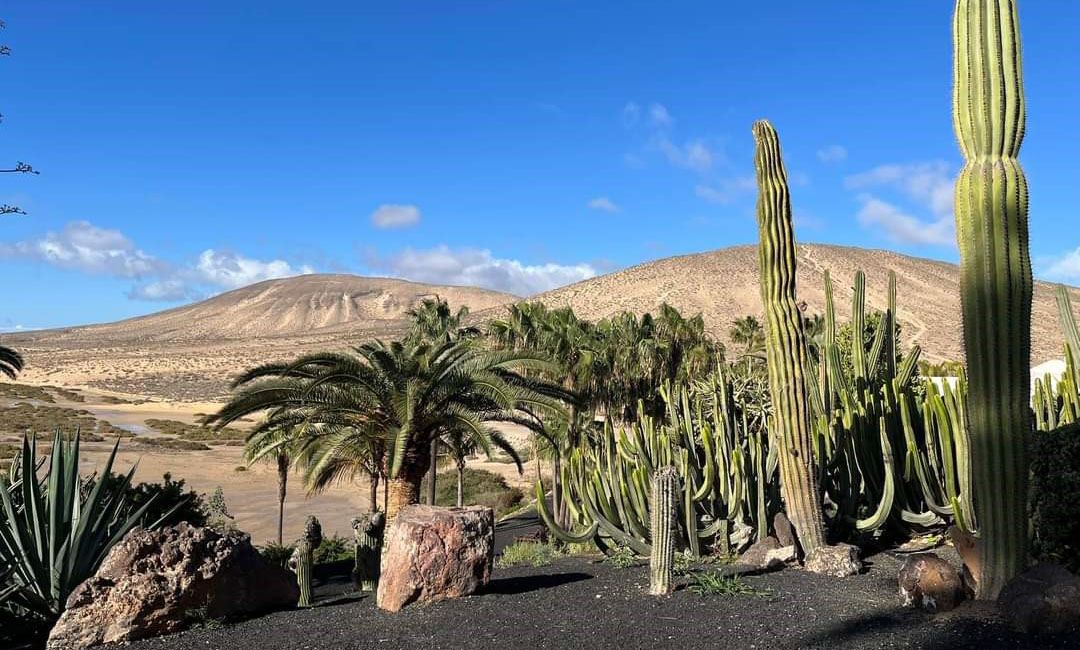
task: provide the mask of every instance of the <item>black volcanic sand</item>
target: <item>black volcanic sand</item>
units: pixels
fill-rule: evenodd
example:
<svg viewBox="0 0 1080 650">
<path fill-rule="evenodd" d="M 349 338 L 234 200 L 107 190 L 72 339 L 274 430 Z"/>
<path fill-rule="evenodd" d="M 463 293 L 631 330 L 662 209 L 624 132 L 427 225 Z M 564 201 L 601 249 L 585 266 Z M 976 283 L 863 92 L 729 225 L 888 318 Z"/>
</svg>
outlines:
<svg viewBox="0 0 1080 650">
<path fill-rule="evenodd" d="M 880 554 L 868 561 L 869 571 L 842 581 L 793 569 L 742 578 L 747 583 L 769 595 L 703 596 L 682 588 L 666 598 L 647 595 L 647 567 L 618 569 L 584 557 L 565 557 L 544 568 L 522 567 L 496 571 L 493 580 L 481 594 L 424 607 L 412 606 L 394 615 L 377 609 L 371 596 L 343 593 L 347 567 L 338 567 L 337 575 L 324 575 L 318 590 L 322 602 L 311 610 L 282 612 L 235 624 L 211 625 L 171 636 L 128 644 L 132 650 L 153 650 L 202 648 L 227 650 L 436 649 L 458 650 L 499 648 L 560 650 L 653 648 L 798 649 L 864 649 L 907 648 L 925 650 L 1080 649 L 1080 636 L 1043 638 L 1014 634 L 999 620 L 991 606 L 968 603 L 952 613 L 935 616 L 898 607 L 896 590 L 897 558 Z"/>
</svg>

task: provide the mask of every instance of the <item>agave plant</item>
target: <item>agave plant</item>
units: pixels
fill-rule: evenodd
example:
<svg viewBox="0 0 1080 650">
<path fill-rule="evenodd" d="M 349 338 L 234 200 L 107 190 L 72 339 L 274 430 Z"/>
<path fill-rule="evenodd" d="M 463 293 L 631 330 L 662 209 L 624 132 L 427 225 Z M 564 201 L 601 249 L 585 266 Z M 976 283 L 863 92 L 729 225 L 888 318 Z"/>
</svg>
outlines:
<svg viewBox="0 0 1080 650">
<path fill-rule="evenodd" d="M 134 466 L 120 481 L 107 481 L 100 478 L 110 476 L 117 451 L 115 445 L 101 473 L 83 480 L 79 473 L 79 433 L 68 439 L 59 430 L 55 433 L 49 458 L 39 460 L 36 439 L 24 438 L 22 451 L 15 461 L 7 478 L 0 476 L 0 610 L 20 618 L 46 624 L 59 618 L 73 589 L 94 574 L 111 548 L 136 526 L 155 498 L 132 511 L 126 495 L 135 470 Z M 47 463 L 47 473 L 39 473 Z"/>
</svg>

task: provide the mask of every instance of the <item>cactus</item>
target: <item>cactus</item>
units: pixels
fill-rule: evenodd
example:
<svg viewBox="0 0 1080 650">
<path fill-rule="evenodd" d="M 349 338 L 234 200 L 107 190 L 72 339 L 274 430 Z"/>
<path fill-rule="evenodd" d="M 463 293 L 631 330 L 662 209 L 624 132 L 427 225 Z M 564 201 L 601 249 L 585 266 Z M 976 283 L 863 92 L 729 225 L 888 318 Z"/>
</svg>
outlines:
<svg viewBox="0 0 1080 650">
<path fill-rule="evenodd" d="M 313 516 L 309 516 L 306 522 L 303 536 L 298 540 L 293 553 L 289 561 L 289 567 L 296 574 L 300 593 L 298 607 L 310 607 L 313 603 L 311 590 L 312 586 L 312 578 L 314 551 L 322 543 L 322 533 L 321 526 L 317 518 Z"/>
<path fill-rule="evenodd" d="M 995 599 L 1002 587 L 1026 567 L 1028 532 L 1027 504 L 1028 464 L 1025 441 L 1033 426 L 1029 405 L 1030 326 L 1033 285 L 1028 245 L 1028 191 L 1025 177 L 1017 158 L 1024 134 L 1025 116 L 1018 14 L 1015 0 L 957 0 L 954 21 L 954 126 L 966 163 L 956 183 L 956 226 L 961 259 L 961 298 L 968 385 L 968 409 L 976 523 L 980 555 L 976 598 Z"/>
<path fill-rule="evenodd" d="M 768 336 L 766 345 L 770 390 L 774 410 L 773 435 L 780 456 L 780 477 L 783 500 L 804 552 L 808 554 L 826 544 L 819 475 L 815 457 L 809 398 L 804 373 L 807 366 L 807 353 L 802 318 L 796 300 L 796 255 L 787 178 L 776 131 L 768 121 L 759 121 L 752 126 L 755 142 L 755 165 L 758 188 L 757 216 L 759 232 L 759 264 L 762 299 L 766 315 Z"/>
<path fill-rule="evenodd" d="M 657 470 L 652 477 L 651 532 L 650 577 L 650 595 L 665 595 L 671 592 L 675 547 L 675 532 L 678 506 L 676 501 L 679 490 L 679 474 L 675 467 L 669 466 Z"/>
<path fill-rule="evenodd" d="M 354 545 L 355 562 L 353 572 L 354 582 L 360 591 L 376 592 L 380 571 L 380 562 L 385 523 L 385 516 L 380 510 L 373 510 L 365 515 L 352 519 L 352 526 L 354 533 Z"/>
</svg>

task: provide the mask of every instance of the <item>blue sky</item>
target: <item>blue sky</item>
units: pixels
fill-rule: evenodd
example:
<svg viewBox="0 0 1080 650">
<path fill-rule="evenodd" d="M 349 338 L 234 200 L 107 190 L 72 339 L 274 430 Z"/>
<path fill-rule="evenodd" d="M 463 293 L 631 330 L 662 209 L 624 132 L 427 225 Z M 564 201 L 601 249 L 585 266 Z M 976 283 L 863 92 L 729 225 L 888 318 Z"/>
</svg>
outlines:
<svg viewBox="0 0 1080 650">
<path fill-rule="evenodd" d="M 780 131 L 792 180 L 799 240 L 881 248 L 955 262 L 951 208 L 952 181 L 960 162 L 951 127 L 951 3 L 938 0 L 856 4 L 849 0 L 729 2 L 322 2 L 308 6 L 279 2 L 23 2 L 4 3 L 2 40 L 13 52 L 0 60 L 0 162 L 23 160 L 41 170 L 40 176 L 0 175 L 0 203 L 18 203 L 30 214 L 3 217 L 0 239 L 0 328 L 8 330 L 106 321 L 163 309 L 257 280 L 311 271 L 390 275 L 423 281 L 477 284 L 524 294 L 656 258 L 754 242 L 751 122 L 767 116 Z M 1080 225 L 1074 213 L 1080 52 L 1072 46 L 1080 3 L 1028 2 L 1021 3 L 1029 119 L 1022 159 L 1031 185 L 1031 247 L 1039 277 L 1080 284 Z"/>
</svg>

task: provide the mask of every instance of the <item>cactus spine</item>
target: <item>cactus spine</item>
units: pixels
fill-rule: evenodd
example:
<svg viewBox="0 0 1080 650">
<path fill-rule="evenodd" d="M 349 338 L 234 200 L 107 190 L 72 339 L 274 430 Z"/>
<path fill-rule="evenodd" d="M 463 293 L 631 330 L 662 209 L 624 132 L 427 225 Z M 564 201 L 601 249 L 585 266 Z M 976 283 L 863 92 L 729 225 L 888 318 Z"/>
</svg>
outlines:
<svg viewBox="0 0 1080 650">
<path fill-rule="evenodd" d="M 312 576 L 314 551 L 322 543 L 322 532 L 320 523 L 316 517 L 310 516 L 307 520 L 303 536 L 299 539 L 289 562 L 289 566 L 297 576 L 298 585 L 300 589 L 299 607 L 310 607 L 312 603 Z"/>
<path fill-rule="evenodd" d="M 651 531 L 650 576 L 650 595 L 665 595 L 671 592 L 673 569 L 676 521 L 677 513 L 677 500 L 679 493 L 679 473 L 675 467 L 668 466 L 657 470 L 652 478 Z"/>
<path fill-rule="evenodd" d="M 354 550 L 355 560 L 353 574 L 354 580 L 360 591 L 376 592 L 380 571 L 381 550 L 385 521 L 385 515 L 380 511 L 374 510 L 361 517 L 355 518 L 351 521 L 354 534 Z"/>
<path fill-rule="evenodd" d="M 1017 156 L 1024 136 L 1025 116 L 1018 14 L 1015 0 L 957 0 L 954 23 L 954 126 L 966 163 L 956 183 L 956 219 L 958 244 L 961 254 L 961 292 L 968 385 L 968 408 L 976 524 L 979 534 L 978 599 L 995 599 L 1002 587 L 1026 567 L 1028 540 L 1027 503 L 1028 465 L 1024 440 L 1033 427 L 1029 407 L 1030 324 L 1033 285 L 1028 246 L 1028 188 Z"/>
<path fill-rule="evenodd" d="M 787 177 L 777 133 L 768 121 L 759 121 L 752 126 L 755 142 L 755 164 L 758 189 L 757 214 L 759 233 L 759 264 L 762 297 L 767 323 L 767 351 L 770 391 L 774 408 L 774 439 L 779 451 L 782 497 L 804 552 L 808 554 L 826 544 L 818 471 L 814 453 L 810 406 L 804 373 L 807 366 L 807 354 L 802 319 L 796 300 L 796 255 Z"/>
</svg>

